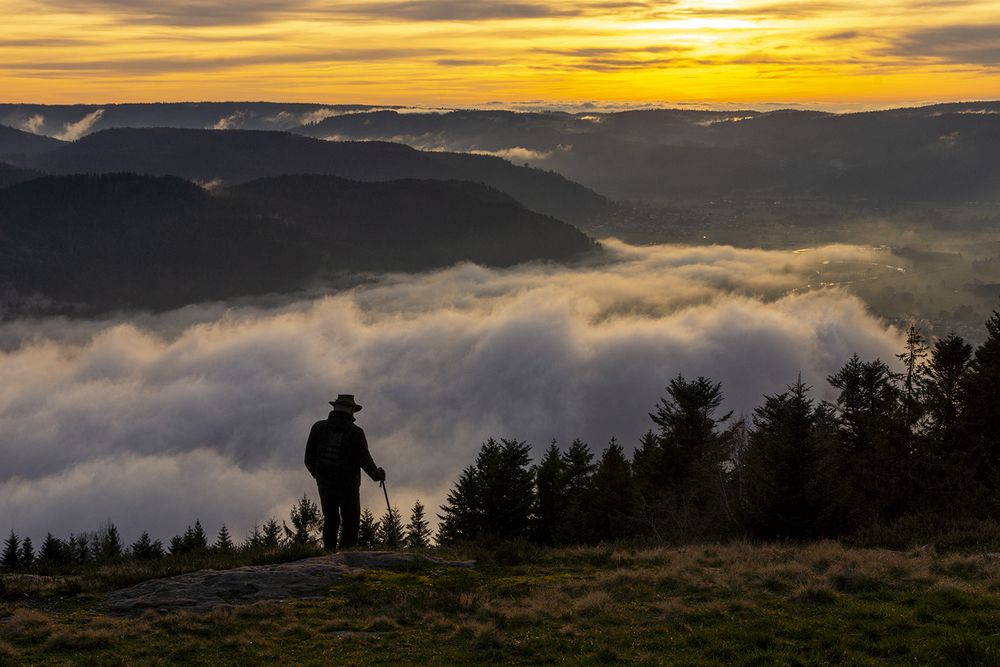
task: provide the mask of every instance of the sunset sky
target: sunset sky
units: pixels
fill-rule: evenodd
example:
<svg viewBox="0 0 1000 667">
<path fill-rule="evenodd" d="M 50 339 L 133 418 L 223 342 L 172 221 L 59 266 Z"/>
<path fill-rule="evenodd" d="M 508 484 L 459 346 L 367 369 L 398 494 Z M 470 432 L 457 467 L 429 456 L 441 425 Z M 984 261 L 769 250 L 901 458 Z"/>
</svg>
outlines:
<svg viewBox="0 0 1000 667">
<path fill-rule="evenodd" d="M 1000 97 L 1000 0 L 802 0 L 679 0 L 670 3 L 635 0 L 393 0 L 381 2 L 299 0 L 0 0 L 4 28 L 0 37 L 0 102 L 90 103 L 198 100 L 257 100 L 432 105 L 477 105 L 534 101 L 721 105 L 781 103 L 849 107 Z"/>
</svg>

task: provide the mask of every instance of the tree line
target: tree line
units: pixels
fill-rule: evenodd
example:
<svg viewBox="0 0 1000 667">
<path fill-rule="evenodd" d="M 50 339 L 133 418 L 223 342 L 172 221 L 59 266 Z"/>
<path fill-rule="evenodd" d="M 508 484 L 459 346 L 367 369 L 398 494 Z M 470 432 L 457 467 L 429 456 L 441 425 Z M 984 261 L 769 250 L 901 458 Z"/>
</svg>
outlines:
<svg viewBox="0 0 1000 667">
<path fill-rule="evenodd" d="M 547 546 L 638 540 L 661 542 L 742 537 L 767 540 L 836 538 L 911 520 L 944 527 L 962 521 L 1000 521 L 1000 313 L 994 312 L 986 324 L 986 340 L 975 347 L 954 334 L 929 343 L 916 327 L 909 328 L 897 371 L 880 359 L 864 360 L 855 355 L 826 380 L 838 394 L 833 402 L 813 399 L 811 389 L 799 377 L 780 393 L 766 396 L 747 419 L 723 411 L 722 384 L 705 377 L 671 379 L 650 416 L 652 425 L 629 458 L 614 437 L 598 455 L 585 442 L 576 439 L 563 451 L 554 440 L 534 464 L 529 443 L 515 439 L 489 439 L 453 485 L 441 510 L 437 535 L 432 535 L 423 505 L 417 500 L 405 525 L 397 508 L 390 509 L 379 519 L 366 507 L 360 519 L 359 548 L 418 548 L 487 539 L 526 540 Z M 3 570 L 74 566 L 208 554 L 235 554 L 319 544 L 323 520 L 317 505 L 304 496 L 290 510 L 290 525 L 271 518 L 236 543 L 224 524 L 212 542 L 199 521 L 164 544 L 144 532 L 136 542 L 124 546 L 114 523 L 61 540 L 49 533 L 36 553 L 30 538 L 21 539 L 12 531 L 4 543 L 0 563 Z"/>
<path fill-rule="evenodd" d="M 4 541 L 0 559 L 0 569 L 7 571 L 26 571 L 30 570 L 59 571 L 83 566 L 116 564 L 131 560 L 148 561 L 170 558 L 186 558 L 210 555 L 239 557 L 282 550 L 297 554 L 321 544 L 323 518 L 317 504 L 304 495 L 290 509 L 289 523 L 272 518 L 253 527 L 243 540 L 234 539 L 226 525 L 222 524 L 214 540 L 210 539 L 199 519 L 164 544 L 162 540 L 152 538 L 146 530 L 131 544 L 124 543 L 116 526 L 110 519 L 96 530 L 70 534 L 66 539 L 47 534 L 37 551 L 30 537 L 21 538 L 12 530 Z M 366 506 L 362 514 L 359 535 L 359 547 L 373 549 L 426 548 L 431 545 L 433 535 L 426 517 L 424 505 L 417 499 L 411 511 L 409 521 L 404 524 L 400 510 L 391 507 L 379 520 Z"/>
<path fill-rule="evenodd" d="M 987 339 L 977 348 L 953 334 L 929 344 L 916 327 L 909 328 L 898 371 L 880 359 L 864 360 L 855 355 L 826 380 L 838 394 L 833 402 L 813 399 L 811 388 L 798 378 L 782 392 L 766 396 L 747 419 L 723 411 L 723 386 L 705 377 L 671 379 L 650 417 L 653 427 L 642 437 L 630 460 L 614 438 L 598 455 L 579 439 L 562 451 L 554 441 L 533 465 L 528 443 L 514 439 L 488 440 L 459 478 L 441 508 L 438 541 L 444 543 L 490 538 L 531 540 L 540 544 L 565 545 L 635 539 L 670 541 L 734 537 L 805 540 L 839 537 L 916 520 L 930 526 L 1000 519 L 1000 314 L 994 312 L 986 324 Z"/>
</svg>

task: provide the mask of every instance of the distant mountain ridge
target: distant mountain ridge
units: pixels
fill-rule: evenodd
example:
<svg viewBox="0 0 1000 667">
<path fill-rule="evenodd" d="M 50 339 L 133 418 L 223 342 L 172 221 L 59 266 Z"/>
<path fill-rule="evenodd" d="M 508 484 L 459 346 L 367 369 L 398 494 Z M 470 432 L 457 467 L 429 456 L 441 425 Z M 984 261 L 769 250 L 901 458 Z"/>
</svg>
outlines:
<svg viewBox="0 0 1000 667">
<path fill-rule="evenodd" d="M 595 247 L 592 241 L 573 227 L 551 217 L 532 212 L 497 190 L 471 183 L 434 181 L 353 182 L 329 176 L 288 176 L 252 181 L 214 194 L 178 177 L 109 174 L 41 177 L 0 189 L 0 295 L 6 295 L 6 310 L 13 316 L 40 303 L 43 311 L 75 309 L 87 313 L 123 308 L 166 309 L 197 302 L 260 294 L 294 292 L 344 272 L 421 270 L 446 266 L 462 260 L 501 266 L 532 260 L 566 260 Z"/>
<path fill-rule="evenodd" d="M 22 162 L 26 166 L 56 174 L 133 172 L 154 175 L 173 175 L 204 183 L 219 180 L 228 185 L 271 176 L 304 173 L 333 175 L 353 180 L 372 181 L 405 179 L 466 180 L 480 182 L 505 192 L 530 209 L 571 221 L 579 220 L 609 205 L 602 196 L 557 174 L 514 165 L 498 157 L 440 152 L 422 152 L 401 144 L 378 142 L 329 142 L 281 132 L 229 130 L 196 130 L 161 128 L 117 129 L 98 132 Z"/>
<path fill-rule="evenodd" d="M 53 138 L 35 134 L 0 124 L 0 160 L 21 159 L 34 156 L 54 149 L 65 143 Z"/>
</svg>

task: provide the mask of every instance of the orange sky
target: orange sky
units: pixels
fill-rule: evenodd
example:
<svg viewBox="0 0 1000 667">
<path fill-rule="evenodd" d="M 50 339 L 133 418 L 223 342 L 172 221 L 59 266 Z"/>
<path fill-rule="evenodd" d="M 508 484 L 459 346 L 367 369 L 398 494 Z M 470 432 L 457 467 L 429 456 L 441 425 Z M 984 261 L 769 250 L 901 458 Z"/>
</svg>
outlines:
<svg viewBox="0 0 1000 667">
<path fill-rule="evenodd" d="M 0 44 L 0 101 L 58 103 L 205 100 L 257 100 L 434 105 L 478 105 L 493 101 L 623 101 L 665 104 L 796 103 L 814 106 L 885 105 L 934 101 L 1000 98 L 1000 0 L 759 0 L 678 0 L 669 3 L 632 0 L 388 0 L 380 2 L 297 0 L 0 0 L 4 20 Z"/>
</svg>

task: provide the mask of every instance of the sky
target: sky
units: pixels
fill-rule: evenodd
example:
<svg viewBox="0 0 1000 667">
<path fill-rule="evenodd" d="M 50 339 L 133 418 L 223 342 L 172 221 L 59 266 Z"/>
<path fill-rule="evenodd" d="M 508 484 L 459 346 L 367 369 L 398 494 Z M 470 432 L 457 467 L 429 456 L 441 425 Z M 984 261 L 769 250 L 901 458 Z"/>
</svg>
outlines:
<svg viewBox="0 0 1000 667">
<path fill-rule="evenodd" d="M 213 535 L 223 522 L 241 539 L 256 521 L 286 518 L 294 499 L 317 492 L 302 463 L 306 437 L 313 422 L 326 417 L 330 398 L 352 392 L 365 409 L 357 414 L 376 462 L 387 470 L 390 499 L 405 513 L 420 498 L 433 518 L 455 480 L 490 436 L 526 440 L 540 453 L 555 438 L 563 447 L 580 437 L 598 454 L 613 436 L 631 453 L 642 434 L 653 426 L 649 416 L 671 378 L 704 375 L 722 383 L 727 409 L 742 415 L 801 376 L 819 400 L 836 398 L 825 380 L 854 354 L 894 363 L 902 345 L 899 331 L 872 316 L 858 299 L 836 288 L 806 290 L 822 262 L 851 263 L 865 271 L 899 261 L 882 249 L 833 245 L 809 252 L 772 251 L 716 246 L 635 246 L 606 239 L 604 254 L 574 266 L 541 263 L 496 270 L 466 263 L 421 275 L 389 275 L 353 289 L 264 307 L 222 303 L 193 306 L 158 315 L 135 314 L 99 320 L 27 319 L 0 324 L 0 431 L 3 435 L 3 464 L 0 468 L 0 529 L 40 541 L 48 531 L 63 537 L 113 521 L 128 541 L 144 530 L 165 540 L 199 519 Z M 361 499 L 378 513 L 384 502 L 378 486 L 365 479 Z"/>
<path fill-rule="evenodd" d="M 1000 97 L 1000 0 L 596 0 L 101 0 L 0 0 L 4 28 L 0 37 L 0 101 L 35 103 L 258 100 L 345 103 L 474 106 L 533 102 L 720 106 L 773 104 L 845 109 Z"/>
</svg>

